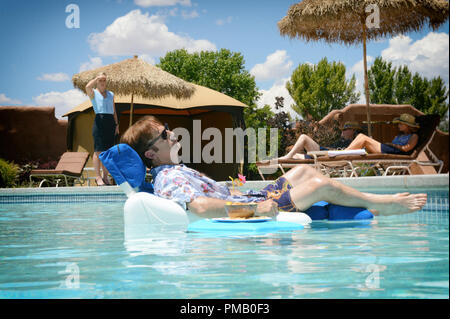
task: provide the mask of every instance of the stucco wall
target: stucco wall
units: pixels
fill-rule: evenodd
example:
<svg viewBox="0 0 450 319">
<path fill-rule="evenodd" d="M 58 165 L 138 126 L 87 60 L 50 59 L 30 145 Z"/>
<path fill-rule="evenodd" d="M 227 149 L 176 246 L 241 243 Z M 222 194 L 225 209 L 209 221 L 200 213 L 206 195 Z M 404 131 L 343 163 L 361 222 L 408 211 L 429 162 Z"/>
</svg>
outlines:
<svg viewBox="0 0 450 319">
<path fill-rule="evenodd" d="M 39 160 L 43 161 L 52 160 L 57 160 L 66 150 L 66 142 L 67 120 L 58 120 L 55 116 L 55 107 L 28 107 L 0 106 L 0 158 L 2 158 L 19 164 L 31 161 Z"/>
</svg>

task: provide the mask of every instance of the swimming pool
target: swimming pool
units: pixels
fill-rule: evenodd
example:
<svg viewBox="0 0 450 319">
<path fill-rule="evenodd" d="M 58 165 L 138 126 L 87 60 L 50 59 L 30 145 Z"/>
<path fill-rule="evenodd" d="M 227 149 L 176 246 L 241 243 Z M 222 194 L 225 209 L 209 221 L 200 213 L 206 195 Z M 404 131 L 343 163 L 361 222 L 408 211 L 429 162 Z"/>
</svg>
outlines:
<svg viewBox="0 0 450 319">
<path fill-rule="evenodd" d="M 448 176 L 446 184 L 432 187 L 425 182 L 409 192 L 427 191 L 430 200 L 421 212 L 400 216 L 380 217 L 364 222 L 340 222 L 314 221 L 309 227 L 297 232 L 248 236 L 216 237 L 178 231 L 158 233 L 147 239 L 128 243 L 123 240 L 123 203 L 125 198 L 118 188 L 83 188 L 32 190 L 0 190 L 0 298 L 256 298 L 449 298 L 449 261 Z M 391 185 L 389 192 L 399 191 Z M 359 179 L 350 183 L 360 183 L 364 181 Z"/>
</svg>

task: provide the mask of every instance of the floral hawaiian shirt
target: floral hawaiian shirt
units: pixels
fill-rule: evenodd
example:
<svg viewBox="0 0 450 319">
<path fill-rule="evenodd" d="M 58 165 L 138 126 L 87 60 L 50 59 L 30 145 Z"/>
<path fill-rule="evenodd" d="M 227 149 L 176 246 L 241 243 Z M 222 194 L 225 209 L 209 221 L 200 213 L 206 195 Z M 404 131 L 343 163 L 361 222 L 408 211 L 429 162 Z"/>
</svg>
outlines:
<svg viewBox="0 0 450 319">
<path fill-rule="evenodd" d="M 179 204 L 185 209 L 187 209 L 186 204 L 192 201 L 199 196 L 211 197 L 236 202 L 255 202 L 265 200 L 258 191 L 249 191 L 247 195 L 255 195 L 257 196 L 235 195 L 231 195 L 228 187 L 221 185 L 212 179 L 201 173 L 182 164 L 177 165 L 162 165 L 154 168 L 150 171 L 152 172 L 155 195 L 160 196 L 164 198 L 173 200 Z"/>
</svg>

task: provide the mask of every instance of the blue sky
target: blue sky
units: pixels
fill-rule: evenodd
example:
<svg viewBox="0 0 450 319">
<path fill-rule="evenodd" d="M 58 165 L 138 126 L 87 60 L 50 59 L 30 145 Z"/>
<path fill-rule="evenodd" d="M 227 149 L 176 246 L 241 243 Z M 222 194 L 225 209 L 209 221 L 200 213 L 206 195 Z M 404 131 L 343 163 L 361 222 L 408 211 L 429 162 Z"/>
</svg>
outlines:
<svg viewBox="0 0 450 319">
<path fill-rule="evenodd" d="M 0 38 L 3 45 L 0 51 L 0 105 L 55 106 L 57 118 L 88 98 L 84 94 L 73 88 L 71 77 L 78 72 L 123 60 L 136 54 L 155 65 L 166 52 L 184 47 L 190 51 L 227 49 L 242 53 L 246 62 L 246 67 L 255 77 L 257 85 L 263 95 L 258 104 L 273 104 L 275 96 L 285 96 L 286 106 L 292 102 L 285 88 L 285 83 L 295 68 L 302 63 L 316 63 L 325 56 L 330 61 L 341 61 L 346 65 L 348 78 L 354 73 L 358 81 L 358 89 L 362 89 L 362 46 L 333 45 L 295 40 L 280 36 L 276 23 L 286 15 L 288 8 L 298 1 L 286 0 L 223 0 L 68 0 L 0 0 Z M 434 32 L 428 29 L 376 42 L 369 42 L 367 47 L 369 63 L 379 55 L 397 65 L 406 64 L 413 71 L 428 77 L 442 76 L 448 85 L 449 77 L 449 22 Z M 79 7 L 80 28 L 67 28 L 66 19 L 73 12 L 65 12 L 68 4 L 75 4 Z"/>
</svg>

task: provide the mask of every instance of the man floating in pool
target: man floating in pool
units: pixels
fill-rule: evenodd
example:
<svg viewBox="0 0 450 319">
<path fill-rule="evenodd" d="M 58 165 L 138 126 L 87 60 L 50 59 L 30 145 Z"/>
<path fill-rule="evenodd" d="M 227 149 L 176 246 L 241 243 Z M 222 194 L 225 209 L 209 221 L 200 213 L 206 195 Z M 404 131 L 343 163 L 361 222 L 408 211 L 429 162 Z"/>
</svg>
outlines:
<svg viewBox="0 0 450 319">
<path fill-rule="evenodd" d="M 142 118 L 127 130 L 122 137 L 122 142 L 131 146 L 139 155 L 147 167 L 151 168 L 153 179 L 155 194 L 161 197 L 173 200 L 192 212 L 208 218 L 226 216 L 225 206 L 227 201 L 240 202 L 257 202 L 257 215 L 274 215 L 279 209 L 283 211 L 304 211 L 317 202 L 322 201 L 342 206 L 363 207 L 369 210 L 375 215 L 390 215 L 411 213 L 420 210 L 427 202 L 427 194 L 411 194 L 407 193 L 389 194 L 374 194 L 361 192 L 327 177 L 308 165 L 299 165 L 286 173 L 261 191 L 250 191 L 245 194 L 235 191 L 231 192 L 227 187 L 222 186 L 212 179 L 197 171 L 179 163 L 177 152 L 181 147 L 176 138 L 175 134 L 153 116 L 147 116 Z"/>
</svg>

